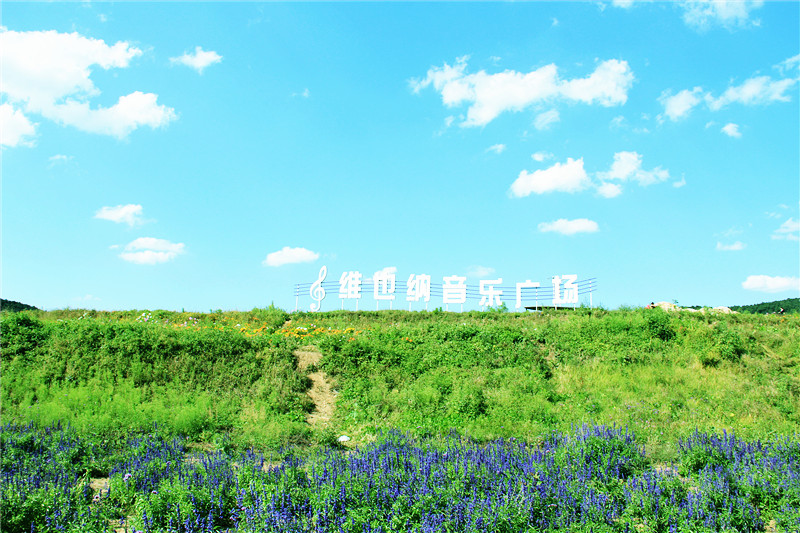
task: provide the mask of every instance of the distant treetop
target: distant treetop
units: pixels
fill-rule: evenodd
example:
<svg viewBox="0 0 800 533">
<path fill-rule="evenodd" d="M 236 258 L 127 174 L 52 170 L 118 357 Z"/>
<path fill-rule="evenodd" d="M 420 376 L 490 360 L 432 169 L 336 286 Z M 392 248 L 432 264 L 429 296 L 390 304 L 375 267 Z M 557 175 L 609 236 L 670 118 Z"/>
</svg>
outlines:
<svg viewBox="0 0 800 533">
<path fill-rule="evenodd" d="M 781 313 L 781 311 L 786 314 L 791 313 L 800 313 L 800 298 L 790 298 L 792 299 L 778 300 L 780 301 L 766 302 L 757 304 L 740 306 L 730 306 L 733 311 L 746 312 L 754 314 L 766 314 Z"/>
<path fill-rule="evenodd" d="M 0 311 L 17 312 L 27 310 L 39 310 L 36 307 L 18 302 L 4 299 L 0 299 Z"/>
</svg>

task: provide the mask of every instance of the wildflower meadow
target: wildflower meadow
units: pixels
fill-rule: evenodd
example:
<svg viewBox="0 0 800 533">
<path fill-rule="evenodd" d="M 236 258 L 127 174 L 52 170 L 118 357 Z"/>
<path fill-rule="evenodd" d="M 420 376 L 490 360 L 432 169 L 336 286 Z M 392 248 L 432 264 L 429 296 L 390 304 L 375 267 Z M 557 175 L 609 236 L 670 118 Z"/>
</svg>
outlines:
<svg viewBox="0 0 800 533">
<path fill-rule="evenodd" d="M 800 530 L 800 378 L 800 323 L 797 316 L 724 315 L 636 309 L 579 309 L 538 314 L 417 312 L 289 313 L 274 308 L 211 313 L 65 311 L 8 313 L 2 315 L 2 493 L 0 527 L 4 532 L 228 532 L 743 532 Z M 314 375 L 322 375 L 331 388 L 332 416 L 322 422 L 309 422 L 319 406 L 309 393 Z M 300 370 L 299 349 L 319 351 L 319 361 Z"/>
</svg>

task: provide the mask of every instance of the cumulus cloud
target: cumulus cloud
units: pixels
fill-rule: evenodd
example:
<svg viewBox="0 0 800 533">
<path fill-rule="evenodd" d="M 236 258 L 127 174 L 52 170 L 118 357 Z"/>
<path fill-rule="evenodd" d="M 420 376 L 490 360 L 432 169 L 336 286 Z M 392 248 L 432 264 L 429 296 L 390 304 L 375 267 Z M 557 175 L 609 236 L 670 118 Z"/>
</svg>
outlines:
<svg viewBox="0 0 800 533">
<path fill-rule="evenodd" d="M 169 58 L 172 64 L 179 64 L 187 66 L 195 70 L 200 74 L 202 74 L 204 69 L 213 64 L 220 63 L 223 58 L 222 56 L 213 51 L 205 51 L 199 46 L 197 46 L 193 54 L 189 53 L 185 53 L 181 56 Z"/>
<path fill-rule="evenodd" d="M 415 94 L 430 86 L 440 93 L 444 106 L 452 107 L 468 104 L 467 116 L 460 126 L 465 127 L 484 126 L 506 111 L 521 111 L 527 108 L 558 100 L 596 104 L 607 107 L 625 104 L 627 100 L 627 93 L 635 80 L 627 61 L 609 60 L 601 62 L 588 77 L 568 80 L 561 80 L 556 65 L 549 64 L 527 73 L 508 70 L 490 75 L 482 70 L 473 74 L 467 74 L 468 55 L 457 59 L 454 65 L 447 64 L 429 69 L 424 80 L 412 79 L 409 83 Z"/>
<path fill-rule="evenodd" d="M 21 32 L 0 30 L 0 60 L 3 65 L 3 83 L 0 90 L 10 103 L 20 107 L 25 114 L 37 114 L 50 120 L 88 132 L 124 138 L 132 131 L 142 126 L 155 128 L 164 126 L 178 117 L 173 108 L 157 104 L 157 95 L 138 91 L 119 97 L 117 103 L 107 108 L 92 108 L 89 101 L 101 93 L 90 78 L 94 67 L 105 70 L 128 67 L 133 59 L 142 55 L 142 51 L 126 42 L 108 45 L 103 40 L 88 38 L 76 33 L 61 33 L 54 31 L 39 31 Z"/>
<path fill-rule="evenodd" d="M 794 86 L 797 80 L 788 78 L 780 80 L 774 80 L 768 76 L 759 76 L 747 80 L 737 86 L 730 86 L 720 97 L 715 98 L 709 94 L 705 95 L 709 109 L 716 111 L 730 104 L 737 103 L 744 105 L 765 105 L 775 102 L 787 102 L 791 100 L 790 95 L 786 93 Z"/>
<path fill-rule="evenodd" d="M 800 221 L 796 221 L 791 217 L 783 223 L 779 228 L 775 230 L 772 236 L 772 239 L 781 240 L 800 241 Z"/>
<path fill-rule="evenodd" d="M 560 121 L 560 116 L 557 110 L 553 109 L 546 112 L 541 113 L 536 116 L 534 120 L 534 127 L 538 130 L 543 130 L 548 129 L 551 125 Z"/>
<path fill-rule="evenodd" d="M 15 108 L 10 103 L 0 104 L 0 146 L 16 147 L 17 146 L 34 146 L 33 138 L 36 132 L 36 124 L 32 123 L 20 110 Z"/>
<path fill-rule="evenodd" d="M 135 204 L 128 204 L 126 205 L 118 205 L 114 207 L 103 207 L 97 211 L 94 218 L 108 220 L 117 223 L 124 223 L 132 226 L 143 223 L 142 214 L 143 209 L 141 205 Z"/>
<path fill-rule="evenodd" d="M 500 154 L 506 150 L 506 145 L 502 144 L 495 144 L 486 149 L 486 152 L 492 152 L 496 154 Z"/>
<path fill-rule="evenodd" d="M 683 20 L 689 26 L 701 30 L 706 30 L 717 24 L 728 29 L 741 28 L 761 24 L 758 19 L 752 20 L 750 16 L 752 11 L 761 7 L 763 0 L 686 0 L 680 5 L 684 11 Z"/>
<path fill-rule="evenodd" d="M 664 107 L 664 114 L 672 121 L 677 121 L 688 116 L 693 108 L 701 103 L 702 87 L 696 87 L 691 90 L 683 90 L 673 96 L 669 90 L 662 93 L 658 100 Z"/>
<path fill-rule="evenodd" d="M 658 167 L 648 171 L 642 168 L 642 156 L 636 152 L 623 151 L 614 154 L 614 160 L 609 171 L 605 172 L 599 172 L 598 177 L 606 183 L 610 180 L 631 181 L 635 181 L 644 186 L 667 180 L 669 177 L 669 171 Z"/>
<path fill-rule="evenodd" d="M 658 116 L 659 121 L 663 121 L 665 116 L 674 122 L 687 117 L 693 109 L 703 102 L 710 111 L 718 111 L 730 105 L 735 104 L 748 106 L 767 105 L 778 102 L 791 102 L 791 93 L 799 79 L 791 77 L 777 80 L 769 76 L 756 76 L 748 79 L 737 85 L 731 85 L 718 97 L 700 87 L 696 87 L 691 90 L 685 89 L 674 95 L 669 91 L 664 91 L 658 100 L 664 108 L 664 113 Z M 793 64 L 795 58 L 790 58 L 783 63 Z M 714 124 L 710 122 L 707 127 Z"/>
<path fill-rule="evenodd" d="M 53 167 L 60 164 L 66 164 L 73 160 L 73 156 L 69 156 L 62 154 L 57 154 L 48 158 L 48 161 L 50 161 L 49 167 Z"/>
<path fill-rule="evenodd" d="M 622 188 L 618 184 L 603 182 L 597 187 L 598 194 L 606 198 L 612 198 L 618 196 L 622 193 Z"/>
<path fill-rule="evenodd" d="M 796 69 L 800 69 L 800 54 L 798 54 L 781 62 L 774 67 L 783 75 L 786 73 Z"/>
<path fill-rule="evenodd" d="M 524 197 L 534 193 L 539 194 L 554 192 L 562 192 L 575 193 L 590 188 L 596 189 L 598 195 L 608 199 L 618 196 L 622 193 L 622 184 L 614 182 L 636 182 L 642 187 L 665 181 L 670 178 L 669 171 L 659 166 L 649 170 L 643 168 L 641 155 L 633 151 L 622 151 L 614 154 L 613 163 L 608 171 L 596 172 L 590 176 L 585 170 L 583 158 L 577 159 L 568 158 L 566 163 L 558 162 L 548 168 L 530 172 L 523 170 L 512 184 L 508 193 L 513 197 Z M 552 156 L 552 153 L 538 152 L 531 157 L 539 163 Z M 685 181 L 674 185 L 678 187 L 684 185 Z"/>
<path fill-rule="evenodd" d="M 718 251 L 740 251 L 744 249 L 746 245 L 739 241 L 737 241 L 731 244 L 724 244 L 720 242 L 717 242 L 716 249 Z"/>
<path fill-rule="evenodd" d="M 742 284 L 743 289 L 761 292 L 774 293 L 789 291 L 795 291 L 800 290 L 800 278 L 796 277 L 768 276 L 766 275 L 750 275 Z"/>
<path fill-rule="evenodd" d="M 262 264 L 265 266 L 277 267 L 289 264 L 312 262 L 319 258 L 319 254 L 305 248 L 299 247 L 294 248 L 286 246 L 280 250 L 268 254 Z"/>
<path fill-rule="evenodd" d="M 148 126 L 155 129 L 165 125 L 178 117 L 173 110 L 157 104 L 157 95 L 136 91 L 128 95 L 120 97 L 117 103 L 110 107 L 92 109 L 88 102 L 68 101 L 61 105 L 56 106 L 48 113 L 48 117 L 64 125 L 71 125 L 85 132 L 113 136 L 121 139 L 126 137 L 133 131 L 141 126 Z"/>
<path fill-rule="evenodd" d="M 615 116 L 610 122 L 610 127 L 613 129 L 620 129 L 627 126 L 626 118 L 622 115 Z"/>
<path fill-rule="evenodd" d="M 579 233 L 593 233 L 599 230 L 598 224 L 594 221 L 584 218 L 571 220 L 565 219 L 561 219 L 551 222 L 543 222 L 538 225 L 539 232 L 553 232 L 565 235 L 573 235 Z"/>
<path fill-rule="evenodd" d="M 729 123 L 720 129 L 722 132 L 727 135 L 734 138 L 741 138 L 742 135 L 737 124 L 733 123 Z"/>
<path fill-rule="evenodd" d="M 146 264 L 151 265 L 171 261 L 184 252 L 186 246 L 182 243 L 173 243 L 167 240 L 149 237 L 140 237 L 126 245 L 123 252 L 118 256 L 126 261 L 137 264 Z"/>
<path fill-rule="evenodd" d="M 558 191 L 571 193 L 578 192 L 589 186 L 591 182 L 585 171 L 583 158 L 576 160 L 568 158 L 566 164 L 558 162 L 546 169 L 533 171 L 531 174 L 524 169 L 510 187 L 510 194 L 515 197 L 525 197 L 533 193 L 540 194 Z"/>
</svg>

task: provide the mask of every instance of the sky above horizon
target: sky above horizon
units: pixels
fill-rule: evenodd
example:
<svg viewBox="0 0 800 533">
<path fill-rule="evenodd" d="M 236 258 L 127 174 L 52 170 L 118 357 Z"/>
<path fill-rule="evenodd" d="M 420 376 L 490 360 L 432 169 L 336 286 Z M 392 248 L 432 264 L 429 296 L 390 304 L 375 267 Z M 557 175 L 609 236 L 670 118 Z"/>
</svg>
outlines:
<svg viewBox="0 0 800 533">
<path fill-rule="evenodd" d="M 800 297 L 800 3 L 747 1 L 627 2 L 408 3 L 141 3 L 135 2 L 27 3 L 3 2 L 0 35 L 0 136 L 2 164 L 2 297 L 43 308 L 243 310 L 274 305 L 289 310 L 315 303 L 307 288 L 325 266 L 327 294 L 321 310 L 354 309 L 357 302 L 337 295 L 341 274 L 358 270 L 366 281 L 379 271 L 395 275 L 398 286 L 394 308 L 408 308 L 405 282 L 411 275 L 428 274 L 434 287 L 449 276 L 463 276 L 474 295 L 483 279 L 505 287 L 532 280 L 547 288 L 553 276 L 576 275 L 578 280 L 596 280 L 591 304 L 611 308 L 665 301 L 686 305 L 740 305 Z M 365 288 L 360 309 L 388 308 Z M 513 290 L 505 289 L 500 300 L 514 309 Z M 436 288 L 429 308 L 444 306 Z M 306 284 L 298 301 L 294 285 Z M 464 308 L 480 308 L 476 298 Z"/>
</svg>

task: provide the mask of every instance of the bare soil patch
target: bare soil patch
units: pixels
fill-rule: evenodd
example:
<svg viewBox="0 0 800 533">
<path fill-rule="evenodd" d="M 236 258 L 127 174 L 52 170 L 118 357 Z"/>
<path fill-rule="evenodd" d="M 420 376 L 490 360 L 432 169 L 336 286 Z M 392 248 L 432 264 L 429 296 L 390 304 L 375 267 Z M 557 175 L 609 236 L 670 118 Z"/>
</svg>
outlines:
<svg viewBox="0 0 800 533">
<path fill-rule="evenodd" d="M 327 377 L 324 372 L 317 370 L 307 375 L 312 382 L 312 386 L 308 392 L 309 396 L 315 404 L 315 410 L 307 416 L 307 422 L 313 426 L 323 426 L 328 424 L 333 415 L 335 407 L 336 396 Z M 298 359 L 298 369 L 303 372 L 313 365 L 318 364 L 321 359 L 322 355 L 315 346 L 306 346 L 299 349 L 294 352 Z"/>
</svg>

